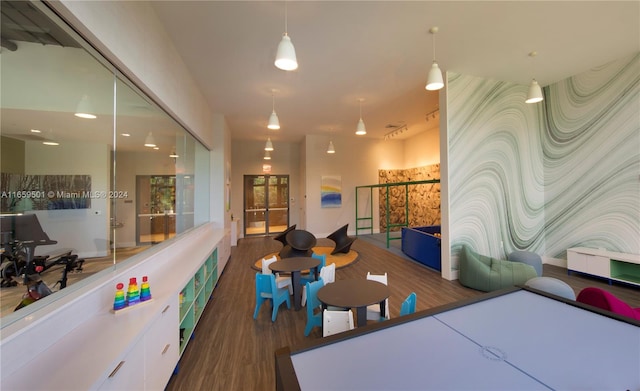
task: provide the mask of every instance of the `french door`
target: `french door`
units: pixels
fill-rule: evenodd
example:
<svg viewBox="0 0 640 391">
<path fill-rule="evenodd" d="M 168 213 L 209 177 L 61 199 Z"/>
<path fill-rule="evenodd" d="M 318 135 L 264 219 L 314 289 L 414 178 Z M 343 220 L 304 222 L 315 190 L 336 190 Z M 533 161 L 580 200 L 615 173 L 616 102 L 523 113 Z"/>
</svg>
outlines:
<svg viewBox="0 0 640 391">
<path fill-rule="evenodd" d="M 244 237 L 248 236 L 267 235 L 282 232 L 289 226 L 289 175 L 244 175 Z"/>
</svg>

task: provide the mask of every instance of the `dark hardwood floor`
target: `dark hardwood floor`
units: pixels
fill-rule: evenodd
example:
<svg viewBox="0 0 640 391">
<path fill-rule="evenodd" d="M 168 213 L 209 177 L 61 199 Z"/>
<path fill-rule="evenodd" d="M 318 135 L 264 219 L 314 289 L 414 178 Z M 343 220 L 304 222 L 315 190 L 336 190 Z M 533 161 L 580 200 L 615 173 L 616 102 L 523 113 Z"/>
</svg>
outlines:
<svg viewBox="0 0 640 391">
<path fill-rule="evenodd" d="M 275 390 L 275 372 L 274 350 L 284 346 L 295 346 L 305 341 L 322 338 L 320 329 L 316 328 L 305 338 L 306 310 L 287 310 L 284 305 L 280 308 L 276 321 L 271 323 L 271 311 L 267 303 L 263 305 L 257 319 L 253 319 L 255 300 L 255 270 L 251 265 L 261 256 L 280 249 L 281 243 L 269 238 L 244 238 L 239 241 L 238 246 L 232 248 L 231 257 L 220 280 L 180 361 L 178 373 L 172 376 L 166 390 Z M 417 293 L 416 311 L 427 309 L 484 294 L 462 286 L 458 282 L 442 279 L 438 273 L 377 246 L 366 240 L 356 240 L 352 248 L 360 254 L 359 261 L 336 271 L 336 279 L 365 278 L 367 271 L 377 274 L 387 273 L 391 293 L 389 305 L 391 318 L 398 317 L 401 303 L 412 291 Z M 635 307 L 640 307 L 640 289 L 616 284 L 609 286 L 605 281 L 574 274 L 568 276 L 565 269 L 545 264 L 543 275 L 560 279 L 568 283 L 577 294 L 582 288 L 589 286 L 603 287 Z M 328 239 L 318 239 L 318 245 L 333 245 Z"/>
</svg>

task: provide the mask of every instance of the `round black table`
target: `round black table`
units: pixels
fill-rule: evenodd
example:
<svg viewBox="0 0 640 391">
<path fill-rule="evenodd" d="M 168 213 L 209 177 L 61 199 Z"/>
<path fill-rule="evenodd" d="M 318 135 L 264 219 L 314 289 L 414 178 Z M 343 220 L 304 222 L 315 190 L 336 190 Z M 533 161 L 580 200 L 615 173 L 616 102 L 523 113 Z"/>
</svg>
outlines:
<svg viewBox="0 0 640 391">
<path fill-rule="evenodd" d="M 293 257 L 287 258 L 272 263 L 268 266 L 272 271 L 277 272 L 290 273 L 291 277 L 294 300 L 294 306 L 295 310 L 300 310 L 301 306 L 301 297 L 300 274 L 301 270 L 314 269 L 315 279 L 318 280 L 318 272 L 317 268 L 320 264 L 320 259 L 309 257 Z"/>
<path fill-rule="evenodd" d="M 376 281 L 364 279 L 349 279 L 347 280 L 337 280 L 320 288 L 317 294 L 318 299 L 323 303 L 323 309 L 328 305 L 345 308 L 356 308 L 357 327 L 365 326 L 367 324 L 366 311 L 368 305 L 380 303 L 381 318 L 385 316 L 385 299 L 389 298 L 390 292 L 388 286 L 382 283 Z"/>
</svg>

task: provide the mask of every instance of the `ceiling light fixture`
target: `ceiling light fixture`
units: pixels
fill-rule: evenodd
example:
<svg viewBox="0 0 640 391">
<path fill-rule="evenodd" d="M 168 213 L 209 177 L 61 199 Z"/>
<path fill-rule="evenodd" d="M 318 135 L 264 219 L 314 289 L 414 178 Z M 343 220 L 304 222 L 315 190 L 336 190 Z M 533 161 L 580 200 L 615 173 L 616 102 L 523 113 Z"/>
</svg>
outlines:
<svg viewBox="0 0 640 391">
<path fill-rule="evenodd" d="M 435 34 L 439 31 L 438 27 L 433 27 L 428 31 L 432 34 L 433 50 L 433 62 L 428 74 L 427 84 L 425 85 L 426 90 L 439 90 L 444 86 L 442 73 L 436 61 L 436 57 Z"/>
<path fill-rule="evenodd" d="M 437 116 L 439 119 L 439 109 L 435 109 L 435 110 L 425 115 L 425 121 L 428 122 L 432 119 L 434 119 L 435 120 Z"/>
<path fill-rule="evenodd" d="M 274 90 L 272 90 L 272 112 L 269 118 L 268 125 L 268 129 L 276 130 L 280 129 L 280 126 L 278 117 L 275 111 L 275 103 Z"/>
<path fill-rule="evenodd" d="M 275 62 L 274 63 L 277 68 L 287 71 L 291 71 L 297 69 L 298 65 L 296 57 L 295 49 L 291 40 L 288 35 L 287 14 L 287 5 L 285 0 L 285 31 L 281 40 L 278 46 Z"/>
<path fill-rule="evenodd" d="M 266 142 L 264 150 L 269 152 L 274 150 L 274 148 L 271 140 L 269 136 Z"/>
<path fill-rule="evenodd" d="M 265 151 L 265 153 L 263 159 L 266 160 L 271 160 L 271 156 L 270 151 Z"/>
<path fill-rule="evenodd" d="M 406 131 L 408 131 L 408 128 L 406 124 L 401 124 L 403 125 L 393 127 L 394 129 L 386 134 L 385 133 L 384 139 L 387 140 L 391 138 L 394 138 L 402 134 Z"/>
<path fill-rule="evenodd" d="M 358 122 L 357 127 L 355 134 L 358 135 L 366 135 L 366 128 L 362 118 L 362 104 L 363 98 L 359 98 L 360 106 L 360 118 Z"/>
<path fill-rule="evenodd" d="M 153 148 L 157 146 L 156 145 L 154 137 L 152 136 L 152 132 L 149 132 L 145 139 L 145 141 L 144 146 L 147 147 Z"/>
<path fill-rule="evenodd" d="M 329 154 L 334 154 L 335 152 L 335 148 L 333 143 L 332 140 L 330 140 L 327 151 L 325 151 Z"/>
<path fill-rule="evenodd" d="M 533 78 L 530 85 L 527 97 L 525 101 L 527 103 L 536 103 L 542 101 L 543 97 L 541 88 L 535 78 Z M 533 51 L 528 54 L 533 59 L 537 55 L 537 51 Z"/>
<path fill-rule="evenodd" d="M 58 142 L 52 141 L 43 141 L 42 144 L 50 146 L 58 146 L 59 144 Z"/>
<path fill-rule="evenodd" d="M 90 119 L 94 119 L 97 117 L 93 113 L 93 108 L 91 104 L 87 95 L 84 95 L 81 99 L 77 106 L 76 111 L 74 115 L 80 118 Z"/>
</svg>

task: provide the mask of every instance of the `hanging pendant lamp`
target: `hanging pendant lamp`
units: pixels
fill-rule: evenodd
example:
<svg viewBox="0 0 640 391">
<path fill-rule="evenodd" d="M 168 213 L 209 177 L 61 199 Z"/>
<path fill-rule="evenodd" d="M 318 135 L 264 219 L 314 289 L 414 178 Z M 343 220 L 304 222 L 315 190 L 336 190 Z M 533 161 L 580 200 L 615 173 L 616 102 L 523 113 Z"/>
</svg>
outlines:
<svg viewBox="0 0 640 391">
<path fill-rule="evenodd" d="M 540 86 L 536 80 L 532 79 L 529 89 L 527 97 L 525 101 L 525 103 L 536 103 L 542 101 L 543 99 L 542 91 Z"/>
<path fill-rule="evenodd" d="M 273 89 L 272 92 L 272 112 L 269 118 L 268 125 L 267 124 L 268 129 L 276 130 L 280 129 L 280 126 L 278 117 L 275 111 L 275 99 Z"/>
<path fill-rule="evenodd" d="M 531 82 L 525 103 L 536 103 L 542 101 L 543 97 L 541 88 L 539 84 L 534 77 Z M 533 51 L 528 54 L 532 59 L 537 55 L 537 51 Z"/>
<path fill-rule="evenodd" d="M 435 52 L 436 52 L 435 45 L 435 34 L 439 31 L 438 27 L 433 27 L 428 31 L 432 34 L 433 48 L 433 62 L 430 70 L 428 76 L 427 83 L 425 87 L 426 90 L 437 90 L 442 89 L 444 85 L 442 73 L 436 61 L 436 57 Z"/>
<path fill-rule="evenodd" d="M 274 150 L 274 148 L 271 140 L 269 136 L 266 142 L 264 150 L 269 152 Z"/>
<path fill-rule="evenodd" d="M 291 71 L 297 69 L 298 65 L 294 46 L 288 34 L 287 27 L 287 7 L 285 1 L 285 31 L 281 40 L 278 46 L 275 62 L 274 63 L 277 68 L 287 71 Z"/>
<path fill-rule="evenodd" d="M 94 112 L 93 108 L 87 95 L 84 95 L 79 102 L 77 106 L 76 111 L 74 115 L 80 118 L 89 119 L 95 119 L 97 118 Z"/>
<path fill-rule="evenodd" d="M 148 147 L 152 148 L 156 147 L 155 139 L 154 138 L 151 131 L 150 131 L 145 139 L 144 147 Z"/>
<path fill-rule="evenodd" d="M 366 135 L 366 128 L 362 118 L 362 103 L 363 99 L 361 98 L 359 99 L 360 105 L 360 118 L 358 122 L 355 134 L 358 135 Z"/>
<path fill-rule="evenodd" d="M 329 154 L 333 154 L 335 153 L 335 149 L 333 144 L 332 141 L 333 140 L 330 140 L 327 151 L 325 151 Z"/>
</svg>

